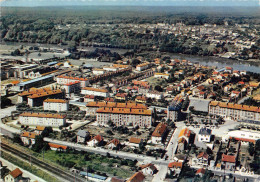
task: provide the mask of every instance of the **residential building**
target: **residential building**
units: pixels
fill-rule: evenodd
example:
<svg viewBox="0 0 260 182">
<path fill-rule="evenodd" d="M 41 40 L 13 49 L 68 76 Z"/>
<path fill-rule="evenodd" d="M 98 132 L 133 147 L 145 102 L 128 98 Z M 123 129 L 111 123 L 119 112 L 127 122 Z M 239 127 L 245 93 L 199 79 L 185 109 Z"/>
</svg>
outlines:
<svg viewBox="0 0 260 182">
<path fill-rule="evenodd" d="M 67 150 L 69 148 L 66 146 L 52 143 L 48 143 L 48 145 L 49 145 L 51 150 L 55 150 L 56 152 L 56 150 L 60 151 L 64 151 L 63 152 Z"/>
<path fill-rule="evenodd" d="M 178 175 L 179 175 L 181 171 L 183 166 L 183 162 L 178 162 L 174 161 L 176 162 L 172 162 L 168 164 L 168 173 L 176 177 L 178 177 Z"/>
<path fill-rule="evenodd" d="M 142 71 L 149 68 L 150 64 L 149 62 L 145 62 L 147 63 L 143 63 L 136 66 L 136 70 L 138 71 Z"/>
<path fill-rule="evenodd" d="M 151 140 L 153 144 L 154 143 L 155 144 L 162 143 L 162 142 L 166 136 L 165 136 L 167 133 L 167 125 L 163 123 L 159 123 L 152 134 Z"/>
<path fill-rule="evenodd" d="M 182 96 L 178 95 L 177 95 L 170 104 L 167 108 L 167 119 L 169 119 L 173 121 L 178 121 L 181 117 L 181 109 L 183 100 Z"/>
<path fill-rule="evenodd" d="M 80 83 L 80 87 L 82 88 L 86 87 L 89 83 L 89 80 L 87 78 L 77 77 L 67 76 L 61 75 L 57 77 L 57 83 L 61 85 L 69 84 L 70 83 L 79 81 Z"/>
<path fill-rule="evenodd" d="M 200 129 L 198 136 L 198 141 L 201 142 L 210 142 L 211 140 L 211 136 L 212 130 L 208 128 L 204 127 Z"/>
<path fill-rule="evenodd" d="M 102 144 L 103 140 L 103 137 L 101 135 L 97 135 L 91 139 L 87 144 L 88 144 L 88 146 L 94 147 L 94 146 Z"/>
<path fill-rule="evenodd" d="M 147 98 L 144 96 L 137 96 L 135 100 L 135 102 L 142 103 L 146 104 L 145 103 L 147 102 Z"/>
<path fill-rule="evenodd" d="M 208 155 L 206 152 L 203 152 L 199 153 L 196 157 L 192 159 L 192 165 L 194 166 L 198 166 L 206 168 L 208 165 L 209 156 Z"/>
<path fill-rule="evenodd" d="M 89 87 L 84 87 L 83 89 L 82 87 L 81 94 L 87 95 L 91 95 L 105 97 L 109 97 L 109 93 L 108 90 L 104 89 L 93 88 Z"/>
<path fill-rule="evenodd" d="M 153 175 L 157 172 L 157 168 L 154 166 L 155 165 L 150 163 L 148 164 L 138 166 L 140 167 L 143 174 L 146 175 Z"/>
<path fill-rule="evenodd" d="M 143 109 L 120 108 L 111 108 L 103 107 L 105 108 L 100 108 L 96 110 L 97 120 L 98 124 L 103 125 L 107 125 L 108 123 L 108 121 L 112 121 L 116 126 L 134 126 L 145 127 L 150 128 L 152 124 L 152 112 L 151 110 Z"/>
<path fill-rule="evenodd" d="M 93 95 L 85 95 L 84 98 L 84 102 L 93 102 L 95 100 L 95 96 Z"/>
<path fill-rule="evenodd" d="M 25 146 L 29 145 L 30 146 L 34 144 L 35 144 L 35 138 L 37 134 L 33 132 L 23 132 L 21 135 L 21 139 L 22 141 Z"/>
<path fill-rule="evenodd" d="M 106 71 L 104 69 L 100 69 L 96 68 L 97 69 L 93 69 L 93 71 L 92 71 L 94 75 L 101 75 L 105 73 Z"/>
<path fill-rule="evenodd" d="M 181 130 L 178 137 L 178 146 L 177 148 L 178 152 L 181 152 L 186 149 L 190 139 L 191 131 L 187 128 L 185 128 Z"/>
<path fill-rule="evenodd" d="M 24 173 L 18 168 L 16 168 L 16 169 L 12 171 L 6 176 L 5 175 L 4 181 L 7 182 L 21 182 L 19 181 L 23 179 L 22 175 Z"/>
<path fill-rule="evenodd" d="M 140 143 L 144 142 L 143 141 L 143 139 L 139 138 L 131 137 L 129 140 L 129 145 L 135 147 L 139 147 Z"/>
<path fill-rule="evenodd" d="M 64 98 L 64 93 L 60 90 L 50 90 L 52 91 L 47 91 L 42 93 L 34 94 L 33 94 L 29 96 L 28 97 L 28 105 L 32 107 L 41 106 L 43 105 L 43 101 L 47 99 L 48 98 L 53 98 L 60 99 Z"/>
<path fill-rule="evenodd" d="M 120 141 L 118 139 L 114 139 L 110 141 L 109 141 L 106 146 L 108 149 L 112 149 L 111 150 L 115 148 L 119 149 L 120 147 Z"/>
<path fill-rule="evenodd" d="M 154 91 L 150 91 L 152 92 L 147 92 L 146 95 L 147 99 L 148 98 L 159 100 L 163 98 L 163 94 L 160 92 Z"/>
<path fill-rule="evenodd" d="M 18 96 L 17 103 L 21 103 L 26 102 L 27 104 L 28 100 L 28 96 L 30 96 L 34 94 L 38 94 L 43 93 L 49 91 L 53 90 L 52 89 L 48 87 L 47 88 L 43 88 L 39 89 L 35 88 L 31 88 L 27 91 L 24 91 L 18 94 Z"/>
<path fill-rule="evenodd" d="M 258 131 L 246 130 L 232 130 L 234 131 L 229 131 L 227 135 L 223 137 L 223 139 L 222 140 L 226 142 L 229 140 L 227 139 L 234 139 L 238 141 L 241 141 L 241 144 L 244 145 L 248 145 L 248 143 L 256 143 L 256 141 L 260 139 L 260 133 Z"/>
<path fill-rule="evenodd" d="M 53 110 L 59 112 L 64 111 L 68 111 L 69 109 L 69 101 L 64 99 L 46 99 L 45 101 L 44 99 L 43 105 L 43 109 L 46 110 Z"/>
<path fill-rule="evenodd" d="M 203 168 L 198 169 L 196 172 L 196 176 L 197 174 L 200 178 L 201 177 L 205 174 L 206 170 Z"/>
<path fill-rule="evenodd" d="M 127 97 L 127 94 L 125 93 L 118 93 L 115 95 L 115 99 L 119 101 L 126 101 Z"/>
<path fill-rule="evenodd" d="M 42 133 L 45 129 L 45 127 L 43 126 L 36 126 L 36 128 L 34 132 L 37 134 L 35 135 L 41 135 Z"/>
<path fill-rule="evenodd" d="M 71 82 L 63 85 L 64 90 L 65 88 L 65 93 L 68 94 L 80 92 L 81 86 L 80 87 L 80 82 L 78 81 L 73 81 L 75 82 Z"/>
<path fill-rule="evenodd" d="M 258 107 L 245 105 L 230 103 L 215 101 L 211 101 L 209 105 L 209 114 L 221 116 L 224 118 L 226 118 L 236 120 L 251 120 L 260 121 L 260 108 Z"/>
<path fill-rule="evenodd" d="M 226 170 L 234 171 L 235 170 L 236 162 L 236 156 L 222 154 L 222 158 L 221 162 L 222 160 L 222 165 L 226 166 L 225 167 L 225 171 Z"/>
<path fill-rule="evenodd" d="M 170 75 L 166 73 L 155 73 L 154 76 L 156 78 L 160 78 L 169 79 Z"/>
<path fill-rule="evenodd" d="M 136 172 L 134 175 L 129 178 L 126 182 L 144 182 L 145 178 L 145 177 L 142 172 Z"/>
<path fill-rule="evenodd" d="M 87 131 L 83 130 L 79 130 L 76 135 L 77 137 L 77 143 L 85 143 L 88 138 L 90 137 L 90 133 Z"/>
<path fill-rule="evenodd" d="M 66 121 L 66 115 L 64 114 L 57 114 L 43 113 L 39 113 L 25 112 L 21 114 L 20 114 L 19 118 L 19 122 L 23 125 L 33 125 L 57 127 L 65 125 Z"/>
</svg>

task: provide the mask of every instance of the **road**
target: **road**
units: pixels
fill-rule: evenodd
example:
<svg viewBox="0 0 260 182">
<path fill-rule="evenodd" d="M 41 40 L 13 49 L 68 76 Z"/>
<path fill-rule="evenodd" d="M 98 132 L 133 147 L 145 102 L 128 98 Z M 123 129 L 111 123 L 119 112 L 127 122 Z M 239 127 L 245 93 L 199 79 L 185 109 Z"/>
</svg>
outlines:
<svg viewBox="0 0 260 182">
<path fill-rule="evenodd" d="M 158 173 L 155 174 L 153 179 L 152 182 L 158 182 L 163 181 L 166 176 L 168 167 L 168 165 L 173 159 L 175 155 L 175 152 L 177 148 L 178 144 L 178 136 L 180 132 L 185 126 L 183 123 L 176 123 L 177 128 L 174 132 L 167 147 L 166 148 L 167 151 L 166 154 L 168 156 L 168 160 L 164 162 L 167 162 L 167 166 L 164 165 L 166 164 L 159 164 L 159 169 Z"/>
<path fill-rule="evenodd" d="M 11 114 L 11 112 L 16 110 L 16 106 L 13 106 L 9 107 L 1 109 L 0 116 L 0 118 L 4 118 L 4 117 L 12 115 Z"/>
</svg>

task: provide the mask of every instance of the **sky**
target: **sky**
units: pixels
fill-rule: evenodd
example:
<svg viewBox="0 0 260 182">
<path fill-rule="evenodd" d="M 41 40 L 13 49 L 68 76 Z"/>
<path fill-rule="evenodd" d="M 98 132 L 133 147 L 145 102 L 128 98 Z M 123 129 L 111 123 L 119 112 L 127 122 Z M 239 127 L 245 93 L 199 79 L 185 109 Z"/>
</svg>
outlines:
<svg viewBox="0 0 260 182">
<path fill-rule="evenodd" d="M 260 0 L 0 0 L 0 5 L 3 6 L 74 6 L 72 5 L 81 6 L 97 5 L 100 6 L 109 5 L 122 6 L 126 5 L 135 6 L 229 6 L 233 7 L 234 6 L 247 6 L 260 7 Z"/>
</svg>

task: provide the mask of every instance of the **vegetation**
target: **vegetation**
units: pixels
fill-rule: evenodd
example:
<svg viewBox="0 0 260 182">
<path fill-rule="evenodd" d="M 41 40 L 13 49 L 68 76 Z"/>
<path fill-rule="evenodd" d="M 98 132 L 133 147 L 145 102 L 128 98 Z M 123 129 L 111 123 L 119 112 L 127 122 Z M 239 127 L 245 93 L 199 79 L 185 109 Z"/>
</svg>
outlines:
<svg viewBox="0 0 260 182">
<path fill-rule="evenodd" d="M 49 174 L 40 169 L 35 167 L 36 166 L 31 166 L 30 164 L 19 159 L 3 151 L 1 153 L 1 157 L 18 166 L 23 169 L 28 171 L 37 176 L 47 181 L 51 181 L 53 182 L 60 181 L 52 175 Z"/>
</svg>

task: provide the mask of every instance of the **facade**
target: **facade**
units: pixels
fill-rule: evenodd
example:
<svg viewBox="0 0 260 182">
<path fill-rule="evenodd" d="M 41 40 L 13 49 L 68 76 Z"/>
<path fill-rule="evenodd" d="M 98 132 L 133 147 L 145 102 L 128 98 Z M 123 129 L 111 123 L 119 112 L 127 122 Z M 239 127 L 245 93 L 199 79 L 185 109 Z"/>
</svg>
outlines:
<svg viewBox="0 0 260 182">
<path fill-rule="evenodd" d="M 227 142 L 229 138 L 230 139 L 234 139 L 238 141 L 241 141 L 242 146 L 243 145 L 247 145 L 249 142 L 254 143 L 258 140 L 260 139 L 260 133 L 256 131 L 246 130 L 232 130 L 234 131 L 229 131 L 227 135 L 223 139 L 224 142 Z"/>
<path fill-rule="evenodd" d="M 93 95 L 85 95 L 84 98 L 84 102 L 93 102 L 95 98 L 95 96 Z"/>
<path fill-rule="evenodd" d="M 175 161 L 177 162 L 172 162 L 168 164 L 168 173 L 174 175 L 172 176 L 176 176 L 177 177 L 180 173 L 182 169 L 183 165 L 183 162 L 179 162 Z"/>
<path fill-rule="evenodd" d="M 52 89 L 47 87 L 48 88 L 43 88 L 39 89 L 35 88 L 31 88 L 27 91 L 24 91 L 18 94 L 18 96 L 17 103 L 28 102 L 28 96 L 30 96 L 34 94 L 39 94 L 49 91 L 53 90 Z"/>
<path fill-rule="evenodd" d="M 207 128 L 201 128 L 198 135 L 198 141 L 201 142 L 210 142 L 211 140 L 211 136 L 212 130 L 211 130 Z"/>
<path fill-rule="evenodd" d="M 131 137 L 129 140 L 129 145 L 133 147 L 139 147 L 140 143 L 144 142 L 143 141 L 143 139 L 139 138 Z"/>
<path fill-rule="evenodd" d="M 98 124 L 103 125 L 108 125 L 108 121 L 112 121 L 116 126 L 134 126 L 145 127 L 150 128 L 152 125 L 152 112 L 151 110 L 143 109 L 139 109 L 121 108 L 100 108 L 96 110 L 97 116 L 97 120 Z"/>
<path fill-rule="evenodd" d="M 65 88 L 65 93 L 68 94 L 78 92 L 80 92 L 81 86 L 80 85 L 80 81 L 74 81 L 76 82 L 71 82 L 63 85 L 64 90 Z"/>
<path fill-rule="evenodd" d="M 85 143 L 88 137 L 90 137 L 90 133 L 84 130 L 79 130 L 76 135 L 77 135 L 77 143 Z"/>
<path fill-rule="evenodd" d="M 97 135 L 94 137 L 87 143 L 89 147 L 90 146 L 93 147 L 102 143 L 103 141 L 103 137 L 101 135 Z"/>
<path fill-rule="evenodd" d="M 25 146 L 30 145 L 36 144 L 35 143 L 35 138 L 37 134 L 33 132 L 23 132 L 21 135 L 21 139 L 23 143 Z"/>
<path fill-rule="evenodd" d="M 234 171 L 235 170 L 236 162 L 236 158 L 235 156 L 222 154 L 222 165 L 224 165 L 226 170 Z"/>
<path fill-rule="evenodd" d="M 43 105 L 43 101 L 47 99 L 48 98 L 53 98 L 60 99 L 64 98 L 64 93 L 60 90 L 49 90 L 51 91 L 47 91 L 42 93 L 35 94 L 28 96 L 28 105 L 31 107 L 41 106 Z"/>
<path fill-rule="evenodd" d="M 202 151 L 199 155 L 192 159 L 192 165 L 194 166 L 205 167 L 205 169 L 208 165 L 208 161 L 209 157 L 207 153 L 203 152 Z"/>
<path fill-rule="evenodd" d="M 161 92 L 157 92 L 153 91 L 154 92 L 148 92 L 146 93 L 146 97 L 149 98 L 159 100 L 163 98 L 163 94 Z"/>
<path fill-rule="evenodd" d="M 63 85 L 78 81 L 80 82 L 80 87 L 82 88 L 86 87 L 89 83 L 89 80 L 87 78 L 75 77 L 61 75 L 57 77 L 57 83 L 61 85 Z"/>
<path fill-rule="evenodd" d="M 101 75 L 105 73 L 106 71 L 103 69 L 93 69 L 93 71 L 92 71 L 94 75 Z"/>
<path fill-rule="evenodd" d="M 56 151 L 56 150 L 61 151 L 66 151 L 68 147 L 66 146 L 56 144 L 52 143 L 48 143 L 48 144 L 50 147 L 50 149 Z"/>
<path fill-rule="evenodd" d="M 160 78 L 169 79 L 170 75 L 165 73 L 155 73 L 154 76 L 156 78 Z"/>
<path fill-rule="evenodd" d="M 140 64 L 136 66 L 136 70 L 138 71 L 142 71 L 149 68 L 150 63 L 147 62 L 147 63 Z"/>
<path fill-rule="evenodd" d="M 60 99 L 46 99 L 45 101 L 44 99 L 43 106 L 44 110 L 53 110 L 59 112 L 64 111 L 68 111 L 69 109 L 69 102 L 68 100 Z"/>
<path fill-rule="evenodd" d="M 173 121 L 178 121 L 181 117 L 181 110 L 183 98 L 180 96 L 176 96 L 173 100 L 171 104 L 167 107 L 167 119 L 169 119 Z"/>
<path fill-rule="evenodd" d="M 152 134 L 151 140 L 153 144 L 154 143 L 155 144 L 162 143 L 163 138 L 164 139 L 167 132 L 167 125 L 163 123 L 159 123 Z"/>
<path fill-rule="evenodd" d="M 252 120 L 259 121 L 260 123 L 260 109 L 259 107 L 244 105 L 237 104 L 231 103 L 221 102 L 215 101 L 211 101 L 209 105 L 209 114 L 221 116 L 224 118 L 227 118 L 235 120 Z"/>
<path fill-rule="evenodd" d="M 66 121 L 66 115 L 56 114 L 38 113 L 25 112 L 21 114 L 20 114 L 19 118 L 19 122 L 23 125 L 33 125 L 46 126 L 57 127 L 65 125 Z"/>
<path fill-rule="evenodd" d="M 89 87 L 84 87 L 83 89 L 82 87 L 81 94 L 87 95 L 91 95 L 105 97 L 109 97 L 109 93 L 108 90 L 104 89 L 93 88 Z"/>
<path fill-rule="evenodd" d="M 114 139 L 110 141 L 109 141 L 107 145 L 107 148 L 113 150 L 111 149 L 118 148 L 119 148 L 120 144 L 120 141 L 118 139 Z"/>
</svg>

